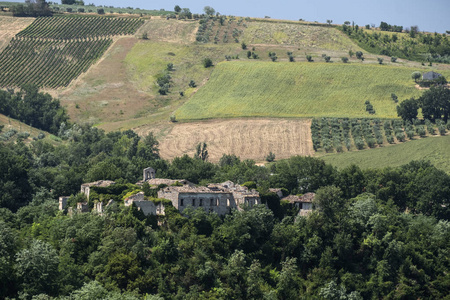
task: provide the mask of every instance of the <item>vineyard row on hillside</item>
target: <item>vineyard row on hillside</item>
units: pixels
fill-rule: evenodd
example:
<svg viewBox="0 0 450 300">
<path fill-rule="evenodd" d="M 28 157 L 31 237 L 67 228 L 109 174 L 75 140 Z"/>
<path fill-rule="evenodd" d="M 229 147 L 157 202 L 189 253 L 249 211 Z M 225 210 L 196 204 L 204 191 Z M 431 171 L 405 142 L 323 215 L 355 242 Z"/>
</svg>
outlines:
<svg viewBox="0 0 450 300">
<path fill-rule="evenodd" d="M 28 39 L 13 39 L 8 46 L 0 55 L 0 60 L 2 63 L 0 66 L 0 86 L 5 87 L 9 87 L 22 86 L 29 83 L 52 88 L 66 86 L 83 72 L 86 72 L 92 63 L 99 59 L 112 43 L 112 39 L 106 38 L 88 41 L 67 41 Z"/>
<path fill-rule="evenodd" d="M 415 120 L 414 124 L 408 121 L 396 120 L 364 119 L 354 119 L 323 118 L 319 119 L 313 119 L 311 126 L 311 130 L 313 146 L 315 151 L 322 149 L 326 152 L 339 152 L 365 149 L 379 147 L 384 145 L 405 142 L 407 139 L 412 140 L 419 137 L 425 137 L 429 135 L 437 135 L 435 134 L 445 135 L 450 128 L 450 121 L 446 124 L 440 120 L 436 121 L 436 126 L 426 119 L 424 123 L 419 120 Z"/>
<path fill-rule="evenodd" d="M 144 20 L 135 18 L 116 18 L 94 17 L 42 17 L 36 19 L 33 23 L 16 36 L 20 37 L 47 38 L 58 39 L 72 39 L 92 37 L 108 37 L 118 35 L 125 35 L 134 34 L 139 27 L 144 23 Z"/>
<path fill-rule="evenodd" d="M 25 84 L 33 84 L 43 87 L 55 88 L 68 86 L 70 82 L 89 69 L 91 65 L 101 57 L 112 43 L 111 36 L 134 34 L 139 27 L 143 24 L 144 20 L 133 18 L 78 17 L 42 17 L 36 19 L 32 24 L 18 34 L 0 54 L 0 87 L 19 87 Z"/>
</svg>

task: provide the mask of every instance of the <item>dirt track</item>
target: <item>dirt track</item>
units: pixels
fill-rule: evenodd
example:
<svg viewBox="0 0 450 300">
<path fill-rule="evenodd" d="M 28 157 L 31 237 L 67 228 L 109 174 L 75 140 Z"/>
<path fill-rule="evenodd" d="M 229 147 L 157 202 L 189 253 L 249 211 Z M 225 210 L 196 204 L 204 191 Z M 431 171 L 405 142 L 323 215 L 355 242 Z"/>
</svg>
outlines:
<svg viewBox="0 0 450 300">
<path fill-rule="evenodd" d="M 296 155 L 313 155 L 314 151 L 313 152 L 310 129 L 311 120 L 299 119 L 294 119 L 290 120 L 282 119 L 235 119 L 231 120 L 217 120 L 201 122 L 175 124 L 168 133 L 167 135 L 160 139 L 160 153 L 163 158 L 170 159 L 184 154 L 193 155 L 197 144 L 203 142 L 207 143 L 210 161 L 217 162 L 223 154 L 234 154 L 238 156 L 242 159 L 253 159 L 257 161 L 264 161 L 265 157 L 271 152 L 275 154 L 277 159 L 287 158 Z M 145 134 L 149 131 L 143 128 L 135 130 L 141 134 Z M 154 133 L 158 136 L 158 131 Z"/>
</svg>

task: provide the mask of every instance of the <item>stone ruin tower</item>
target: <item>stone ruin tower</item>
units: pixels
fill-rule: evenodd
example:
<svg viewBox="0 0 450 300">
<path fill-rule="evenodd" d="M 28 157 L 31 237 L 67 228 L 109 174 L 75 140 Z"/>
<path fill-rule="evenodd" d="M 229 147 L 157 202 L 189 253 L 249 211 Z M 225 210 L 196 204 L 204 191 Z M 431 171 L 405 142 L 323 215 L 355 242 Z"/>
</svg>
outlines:
<svg viewBox="0 0 450 300">
<path fill-rule="evenodd" d="M 152 168 L 150 167 L 143 170 L 143 180 L 144 182 L 151 179 L 155 179 L 156 177 L 156 171 Z"/>
</svg>

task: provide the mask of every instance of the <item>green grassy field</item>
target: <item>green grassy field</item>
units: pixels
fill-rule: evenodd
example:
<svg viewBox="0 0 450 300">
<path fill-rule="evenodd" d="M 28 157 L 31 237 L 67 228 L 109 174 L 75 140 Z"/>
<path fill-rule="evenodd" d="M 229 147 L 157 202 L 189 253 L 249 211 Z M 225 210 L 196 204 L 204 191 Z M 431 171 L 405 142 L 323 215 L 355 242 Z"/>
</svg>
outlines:
<svg viewBox="0 0 450 300">
<path fill-rule="evenodd" d="M 361 169 L 372 168 L 394 167 L 406 164 L 413 160 L 428 160 L 438 168 L 450 174 L 450 135 L 443 137 L 428 137 L 423 139 L 411 141 L 400 144 L 373 149 L 354 152 L 350 152 L 326 155 L 321 157 L 325 162 L 330 164 L 339 168 L 343 168 L 356 163 Z"/>
<path fill-rule="evenodd" d="M 240 117 L 352 117 L 396 118 L 396 105 L 391 99 L 391 93 L 395 93 L 400 100 L 418 96 L 422 93 L 414 87 L 414 83 L 411 79 L 411 73 L 416 69 L 386 65 L 362 64 L 357 62 L 349 64 L 337 63 L 303 63 L 242 61 L 218 63 L 207 84 L 203 87 L 184 105 L 176 111 L 177 119 L 181 120 Z M 376 114 L 371 116 L 366 112 L 364 103 L 368 99 L 374 107 Z M 447 76 L 450 74 L 447 70 L 443 75 Z"/>
</svg>

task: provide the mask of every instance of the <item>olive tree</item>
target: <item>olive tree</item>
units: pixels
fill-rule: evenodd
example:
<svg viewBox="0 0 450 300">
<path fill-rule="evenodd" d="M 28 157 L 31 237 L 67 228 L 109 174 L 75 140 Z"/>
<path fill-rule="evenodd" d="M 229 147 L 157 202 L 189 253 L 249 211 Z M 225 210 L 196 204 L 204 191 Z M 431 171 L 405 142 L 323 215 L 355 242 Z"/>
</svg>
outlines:
<svg viewBox="0 0 450 300">
<path fill-rule="evenodd" d="M 417 71 L 413 72 L 411 76 L 413 80 L 417 83 L 417 80 L 420 79 L 421 75 L 421 72 Z"/>
</svg>

